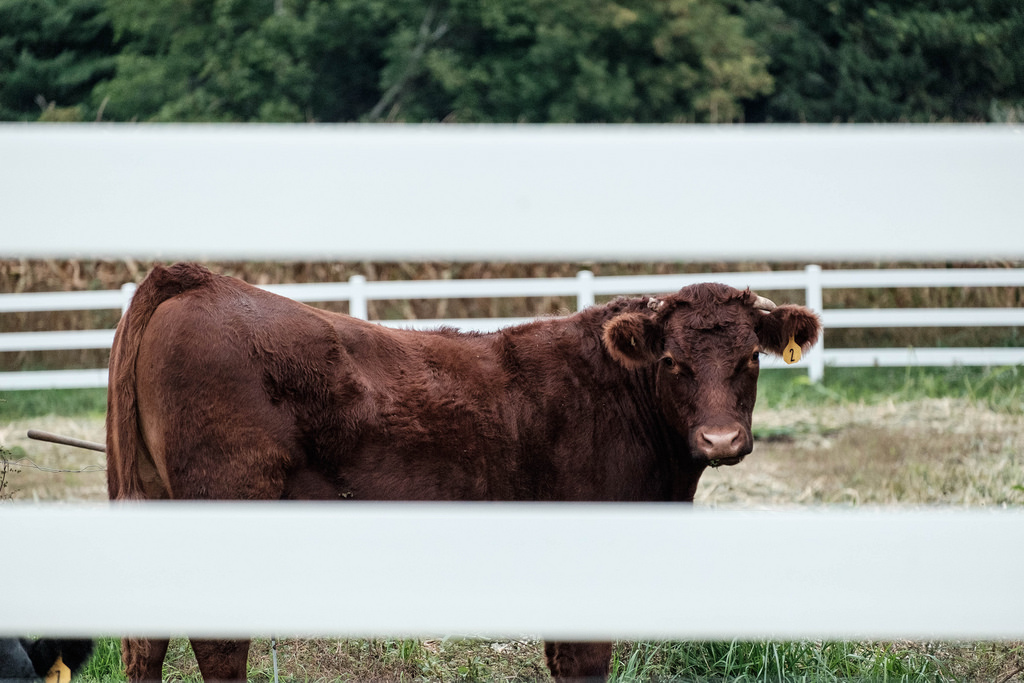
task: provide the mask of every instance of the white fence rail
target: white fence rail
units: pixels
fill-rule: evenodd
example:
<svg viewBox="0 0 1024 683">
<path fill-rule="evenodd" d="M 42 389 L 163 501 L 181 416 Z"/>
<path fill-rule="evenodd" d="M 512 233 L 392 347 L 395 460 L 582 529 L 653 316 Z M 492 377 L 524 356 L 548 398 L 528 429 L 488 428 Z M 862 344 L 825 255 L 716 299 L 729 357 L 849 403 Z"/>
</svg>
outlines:
<svg viewBox="0 0 1024 683">
<path fill-rule="evenodd" d="M 160 126 L 34 127 L 0 125 L 0 227 L 6 257 L 313 258 L 503 260 L 800 260 L 1024 258 L 1021 126 L 573 127 Z M 4 557 L 32 558 L 31 590 L 5 590 L 0 608 L 0 635 L 250 635 L 534 635 L 552 638 L 1024 638 L 1024 515 L 1019 511 L 712 511 L 673 506 L 344 505 L 149 505 L 130 508 L 0 505 Z M 1024 286 L 1024 271 L 1011 269 L 826 271 L 718 274 L 713 279 L 758 290 L 801 289 L 829 328 L 925 325 L 1021 325 L 1019 309 L 860 311 L 822 309 L 822 290 L 849 287 Z M 368 299 L 566 294 L 585 307 L 600 295 L 667 292 L 707 276 L 594 278 L 550 280 L 279 285 L 271 289 L 304 301 L 348 300 L 353 314 L 366 318 Z M 830 365 L 1024 364 L 1024 349 L 830 349 L 823 343 L 804 360 L 815 379 Z M 127 292 L 0 295 L 0 312 L 123 308 Z M 111 330 L 0 334 L 1 350 L 106 348 Z M 106 385 L 106 369 L 0 374 L 0 389 Z M 44 201 L 55 170 L 73 179 L 60 202 Z M 445 321 L 463 328 L 492 329 L 514 320 Z M 76 559 L 72 579 L 64 562 L 46 560 L 55 554 Z M 394 321 L 385 324 L 430 325 L 438 321 Z M 236 225 L 248 226 L 241 246 Z"/>
<path fill-rule="evenodd" d="M 421 281 L 366 281 L 363 276 L 353 276 L 348 282 L 270 285 L 267 290 L 305 302 L 348 301 L 352 315 L 367 319 L 368 301 L 379 300 L 553 296 L 575 296 L 578 309 L 594 304 L 596 296 L 667 292 L 695 282 L 710 280 L 759 291 L 803 289 L 807 305 L 821 313 L 825 330 L 843 328 L 1007 326 L 1024 326 L 1024 308 L 822 309 L 824 289 L 906 287 L 1024 287 L 1024 269 L 824 270 L 813 264 L 801 271 L 595 277 L 590 271 L 582 271 L 574 278 L 535 278 Z M 994 366 L 1024 364 L 1024 348 L 895 348 L 827 349 L 824 339 L 804 357 L 811 380 L 821 380 L 827 367 L 990 365 Z M 120 291 L 0 294 L 0 314 L 16 312 L 126 308 L 135 286 L 127 283 Z M 110 348 L 114 330 L 76 330 L 47 332 L 11 332 L 0 334 L 0 352 Z M 0 390 L 106 386 L 105 370 L 0 372 Z M 466 330 L 489 331 L 528 320 L 524 318 L 479 318 L 471 319 L 427 319 L 379 321 L 386 326 L 425 328 L 447 325 Z M 779 363 L 770 363 L 767 367 L 786 367 Z"/>
<path fill-rule="evenodd" d="M 1024 191 L 1024 126 L 882 125 L 809 126 L 465 125 L 171 125 L 33 126 L 0 123 L 0 250 L 9 258 L 71 257 L 197 259 L 291 259 L 514 261 L 790 260 L 794 261 L 902 259 L 922 260 L 1024 258 Z"/>
<path fill-rule="evenodd" d="M 64 562 L 34 561 L 30 589 L 5 590 L 0 635 L 190 635 L 210 638 L 268 635 L 544 637 L 554 639 L 790 639 L 809 638 L 1024 639 L 1024 511 L 781 510 L 767 511 L 701 510 L 679 505 L 586 504 L 152 503 L 125 507 L 0 505 L 5 556 L 41 557 L 40 539 L 60 539 L 53 551 L 76 560 L 72 579 Z"/>
</svg>

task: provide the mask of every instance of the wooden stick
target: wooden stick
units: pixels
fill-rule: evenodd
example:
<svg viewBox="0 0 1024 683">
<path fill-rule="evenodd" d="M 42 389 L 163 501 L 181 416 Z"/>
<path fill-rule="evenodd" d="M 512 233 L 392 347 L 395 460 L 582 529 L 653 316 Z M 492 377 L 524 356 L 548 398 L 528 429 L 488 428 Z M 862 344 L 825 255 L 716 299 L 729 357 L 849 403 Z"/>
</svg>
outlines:
<svg viewBox="0 0 1024 683">
<path fill-rule="evenodd" d="M 40 430 L 28 430 L 27 436 L 32 439 L 96 451 L 101 452 L 106 452 L 105 444 L 63 436 Z"/>
</svg>

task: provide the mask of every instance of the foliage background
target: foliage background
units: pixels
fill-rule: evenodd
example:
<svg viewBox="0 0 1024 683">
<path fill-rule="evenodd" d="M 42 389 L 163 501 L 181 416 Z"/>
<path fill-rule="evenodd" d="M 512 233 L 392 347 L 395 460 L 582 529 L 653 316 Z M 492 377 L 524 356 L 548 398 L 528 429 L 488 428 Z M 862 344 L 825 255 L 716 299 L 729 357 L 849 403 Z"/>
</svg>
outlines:
<svg viewBox="0 0 1024 683">
<path fill-rule="evenodd" d="M 0 120 L 350 122 L 354 121 L 461 122 L 837 122 L 1021 121 L 1024 117 L 1024 6 L 1017 0 L 914 0 L 889 4 L 860 0 L 809 2 L 802 0 L 523 0 L 514 4 L 493 0 L 113 0 L 0 0 Z"/>
</svg>

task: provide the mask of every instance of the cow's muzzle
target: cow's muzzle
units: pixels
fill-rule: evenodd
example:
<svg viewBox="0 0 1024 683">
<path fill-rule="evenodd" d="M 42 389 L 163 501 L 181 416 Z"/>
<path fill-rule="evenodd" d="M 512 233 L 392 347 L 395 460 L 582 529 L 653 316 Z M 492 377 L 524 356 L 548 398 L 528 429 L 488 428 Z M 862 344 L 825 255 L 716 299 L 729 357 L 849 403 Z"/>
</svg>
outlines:
<svg viewBox="0 0 1024 683">
<path fill-rule="evenodd" d="M 742 461 L 752 450 L 752 441 L 748 431 L 737 425 L 723 427 L 702 427 L 697 429 L 693 436 L 691 446 L 696 457 L 706 460 L 710 466 L 734 465 Z"/>
</svg>

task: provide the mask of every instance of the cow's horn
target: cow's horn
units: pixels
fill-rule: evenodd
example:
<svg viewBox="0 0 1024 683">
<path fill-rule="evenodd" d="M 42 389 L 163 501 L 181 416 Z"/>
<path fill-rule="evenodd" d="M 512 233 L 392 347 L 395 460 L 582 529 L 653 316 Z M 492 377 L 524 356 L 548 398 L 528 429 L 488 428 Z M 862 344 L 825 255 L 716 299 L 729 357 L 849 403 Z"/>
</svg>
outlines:
<svg viewBox="0 0 1024 683">
<path fill-rule="evenodd" d="M 771 311 L 778 307 L 774 302 L 773 302 L 765 297 L 758 295 L 753 305 L 756 310 Z"/>
<path fill-rule="evenodd" d="M 652 297 L 648 303 L 648 307 L 652 310 L 656 311 L 665 305 L 666 301 Z"/>
</svg>

